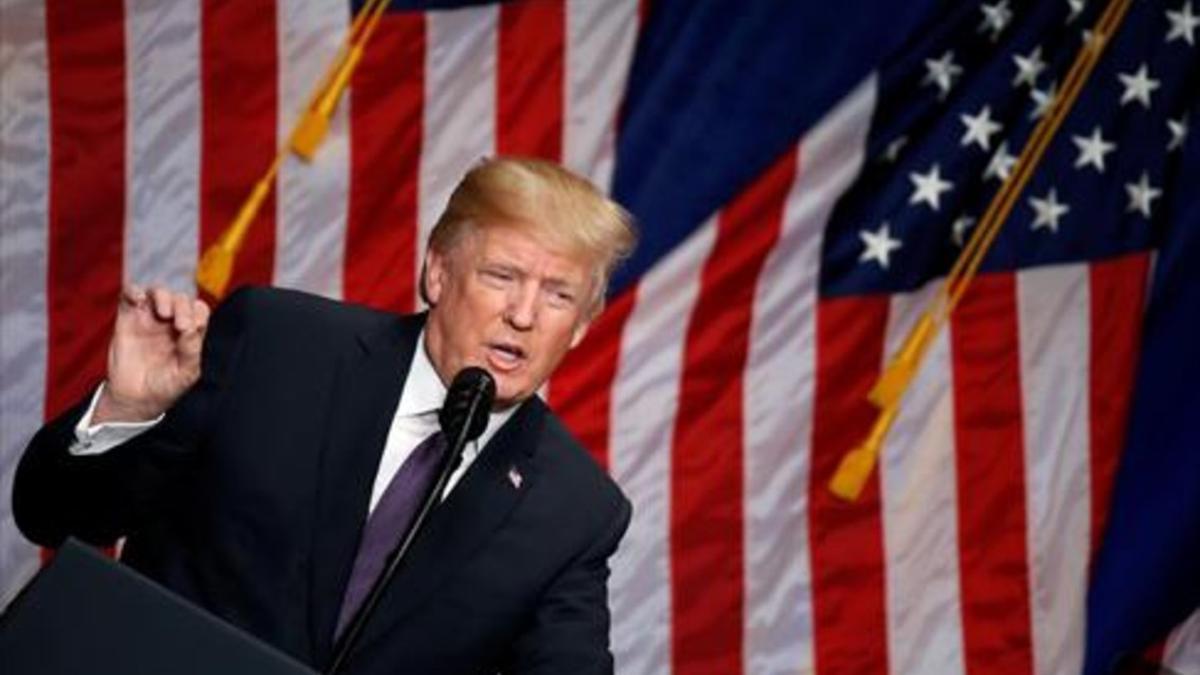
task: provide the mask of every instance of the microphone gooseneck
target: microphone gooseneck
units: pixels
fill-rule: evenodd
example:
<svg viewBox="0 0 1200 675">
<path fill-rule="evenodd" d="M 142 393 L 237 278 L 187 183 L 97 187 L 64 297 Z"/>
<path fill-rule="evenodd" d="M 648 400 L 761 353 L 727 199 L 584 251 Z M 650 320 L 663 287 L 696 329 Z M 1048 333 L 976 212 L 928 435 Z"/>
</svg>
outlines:
<svg viewBox="0 0 1200 675">
<path fill-rule="evenodd" d="M 429 490 L 407 531 L 397 534 L 398 545 L 389 557 L 384 569 L 336 645 L 331 664 L 326 672 L 332 675 L 342 672 L 370 616 L 376 610 L 383 592 L 394 576 L 431 513 L 436 507 L 451 475 L 459 464 L 464 446 L 479 437 L 486 427 L 496 391 L 495 379 L 485 369 L 471 366 L 463 369 L 455 376 L 448 389 L 445 401 L 438 415 L 439 424 L 448 444 L 448 448 L 435 481 Z"/>
</svg>

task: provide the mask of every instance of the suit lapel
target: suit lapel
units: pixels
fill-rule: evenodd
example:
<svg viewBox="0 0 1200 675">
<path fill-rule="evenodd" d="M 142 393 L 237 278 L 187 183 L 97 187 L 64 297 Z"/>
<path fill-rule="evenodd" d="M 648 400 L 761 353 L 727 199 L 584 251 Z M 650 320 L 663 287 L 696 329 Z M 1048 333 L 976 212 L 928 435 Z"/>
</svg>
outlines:
<svg viewBox="0 0 1200 675">
<path fill-rule="evenodd" d="M 383 598 L 383 605 L 366 629 L 364 645 L 384 635 L 399 622 L 403 622 L 466 560 L 507 520 L 514 508 L 537 480 L 534 457 L 546 410 L 540 401 L 534 400 L 523 405 L 487 445 L 444 501 L 433 513 Z"/>
<path fill-rule="evenodd" d="M 310 638 L 319 662 L 323 662 L 330 656 L 332 636 L 344 589 L 367 515 L 370 494 L 392 419 L 400 398 L 423 321 L 422 317 L 399 317 L 379 329 L 360 334 L 343 359 L 331 399 L 332 405 L 317 478 L 315 520 L 313 529 L 310 627 Z"/>
</svg>

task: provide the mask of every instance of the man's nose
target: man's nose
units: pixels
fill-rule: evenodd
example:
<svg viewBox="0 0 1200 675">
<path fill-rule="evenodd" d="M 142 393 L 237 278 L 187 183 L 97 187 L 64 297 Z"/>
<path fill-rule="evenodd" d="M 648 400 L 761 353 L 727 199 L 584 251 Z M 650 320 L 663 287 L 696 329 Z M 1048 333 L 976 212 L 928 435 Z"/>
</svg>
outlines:
<svg viewBox="0 0 1200 675">
<path fill-rule="evenodd" d="M 507 321 L 515 330 L 531 330 L 537 318 L 537 290 L 532 284 L 520 284 L 510 293 L 506 316 Z"/>
</svg>

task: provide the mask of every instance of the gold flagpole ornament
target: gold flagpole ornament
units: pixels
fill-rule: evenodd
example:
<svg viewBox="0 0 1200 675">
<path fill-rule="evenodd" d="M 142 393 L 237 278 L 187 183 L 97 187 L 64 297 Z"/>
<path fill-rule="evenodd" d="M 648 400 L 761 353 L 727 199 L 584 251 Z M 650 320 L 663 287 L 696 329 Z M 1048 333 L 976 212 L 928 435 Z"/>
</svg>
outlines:
<svg viewBox="0 0 1200 675">
<path fill-rule="evenodd" d="M 231 278 L 235 260 L 248 232 L 273 185 L 283 160 L 289 152 L 293 152 L 307 162 L 311 162 L 317 148 L 328 130 L 329 121 L 363 54 L 367 43 L 386 8 L 388 0 L 367 0 L 347 30 L 343 43 L 306 105 L 302 117 L 290 133 L 288 144 L 279 148 L 271 164 L 265 173 L 256 183 L 235 217 L 215 243 L 204 252 L 196 270 L 196 282 L 201 291 L 218 300 L 225 294 Z"/>
<path fill-rule="evenodd" d="M 290 137 L 290 149 L 306 162 L 311 162 L 317 148 L 326 135 L 332 115 L 365 51 L 365 46 L 373 33 L 387 5 L 387 0 L 368 0 L 355 18 L 340 49 L 322 83 Z"/>
</svg>

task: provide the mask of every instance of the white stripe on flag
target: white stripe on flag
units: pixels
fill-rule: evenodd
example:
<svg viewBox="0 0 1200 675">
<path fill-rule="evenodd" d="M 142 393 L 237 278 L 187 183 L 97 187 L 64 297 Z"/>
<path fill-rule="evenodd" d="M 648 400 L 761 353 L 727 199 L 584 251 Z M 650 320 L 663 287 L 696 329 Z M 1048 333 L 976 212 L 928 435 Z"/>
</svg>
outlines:
<svg viewBox="0 0 1200 675">
<path fill-rule="evenodd" d="M 0 394 L 0 610 L 6 605 L 39 565 L 38 551 L 17 532 L 11 509 L 11 487 L 18 459 L 28 439 L 42 423 L 46 366 L 49 154 L 49 104 L 44 4 L 32 2 L 5 8 L 0 27 L 0 140 L 0 259 L 0 373 L 4 373 Z"/>
<path fill-rule="evenodd" d="M 960 605 L 958 505 L 955 452 L 953 373 L 948 328 L 938 332 L 903 402 L 879 461 L 886 578 L 889 665 L 891 672 L 952 674 L 966 671 Z M 895 296 L 891 302 L 885 345 L 885 358 L 897 352 L 938 284 L 934 281 L 919 292 Z"/>
<path fill-rule="evenodd" d="M 635 305 L 625 326 L 612 394 L 610 472 L 636 506 L 630 527 L 611 564 L 610 603 L 613 618 L 612 643 L 618 672 L 623 675 L 668 673 L 671 666 L 671 592 L 669 554 L 670 528 L 670 445 L 678 404 L 685 331 L 700 290 L 700 272 L 716 241 L 716 220 L 714 216 L 641 278 Z"/>
<path fill-rule="evenodd" d="M 200 8 L 192 3 L 160 3 L 153 0 L 126 0 L 125 14 L 126 66 L 128 112 L 126 129 L 127 163 L 124 279 L 146 285 L 160 283 L 179 291 L 194 292 L 193 273 L 198 256 L 200 168 Z"/>
<path fill-rule="evenodd" d="M 1039 674 L 1076 673 L 1082 668 L 1086 589 L 1090 543 L 1090 467 L 1089 376 L 1090 322 L 1089 269 L 1084 263 L 1023 270 L 1016 274 L 1025 442 L 1026 496 L 1034 669 Z"/>
<path fill-rule="evenodd" d="M 625 85 L 638 28 L 638 0 L 617 0 L 601 3 L 590 0 L 568 0 L 566 8 L 566 58 L 564 116 L 563 165 L 587 177 L 604 190 L 609 187 L 615 156 L 616 120 Z"/>
<path fill-rule="evenodd" d="M 745 389 L 745 527 L 744 536 L 746 601 L 744 667 L 747 673 L 808 671 L 814 668 L 812 598 L 807 506 L 812 415 L 815 381 L 815 305 L 817 301 L 822 233 L 837 199 L 857 174 L 862 164 L 862 150 L 875 102 L 875 81 L 869 77 L 805 137 L 799 149 L 797 178 L 785 204 L 780 239 L 766 260 L 756 291 L 747 362 L 747 385 Z"/>
<path fill-rule="evenodd" d="M 414 268 L 419 271 L 423 258 L 428 235 L 462 174 L 481 159 L 495 153 L 496 90 L 498 35 L 498 6 L 481 7 L 428 13 L 423 146 L 419 170 L 417 256 Z"/>
<path fill-rule="evenodd" d="M 336 298 L 341 297 L 349 182 L 348 94 L 344 96 L 331 121 L 328 134 L 310 165 L 290 155 L 281 166 L 277 186 L 277 230 L 274 281 L 277 285 L 302 289 Z M 285 143 L 312 91 L 337 51 L 348 25 L 349 4 L 322 0 L 281 0 L 277 3 L 279 64 L 278 135 L 279 143 Z"/>
<path fill-rule="evenodd" d="M 781 237 L 766 259 L 756 290 L 748 349 L 744 393 L 744 582 L 745 586 L 744 667 L 745 673 L 805 671 L 813 667 L 811 575 L 809 564 L 807 513 L 807 489 L 810 466 L 811 415 L 815 382 L 815 309 L 821 244 L 828 206 L 811 184 L 814 178 L 805 169 L 821 170 L 822 166 L 807 166 L 802 154 L 796 180 L 785 203 Z"/>
<path fill-rule="evenodd" d="M 1163 665 L 1181 675 L 1200 675 L 1200 611 L 1196 611 L 1181 625 L 1170 634 L 1164 648 Z"/>
</svg>

